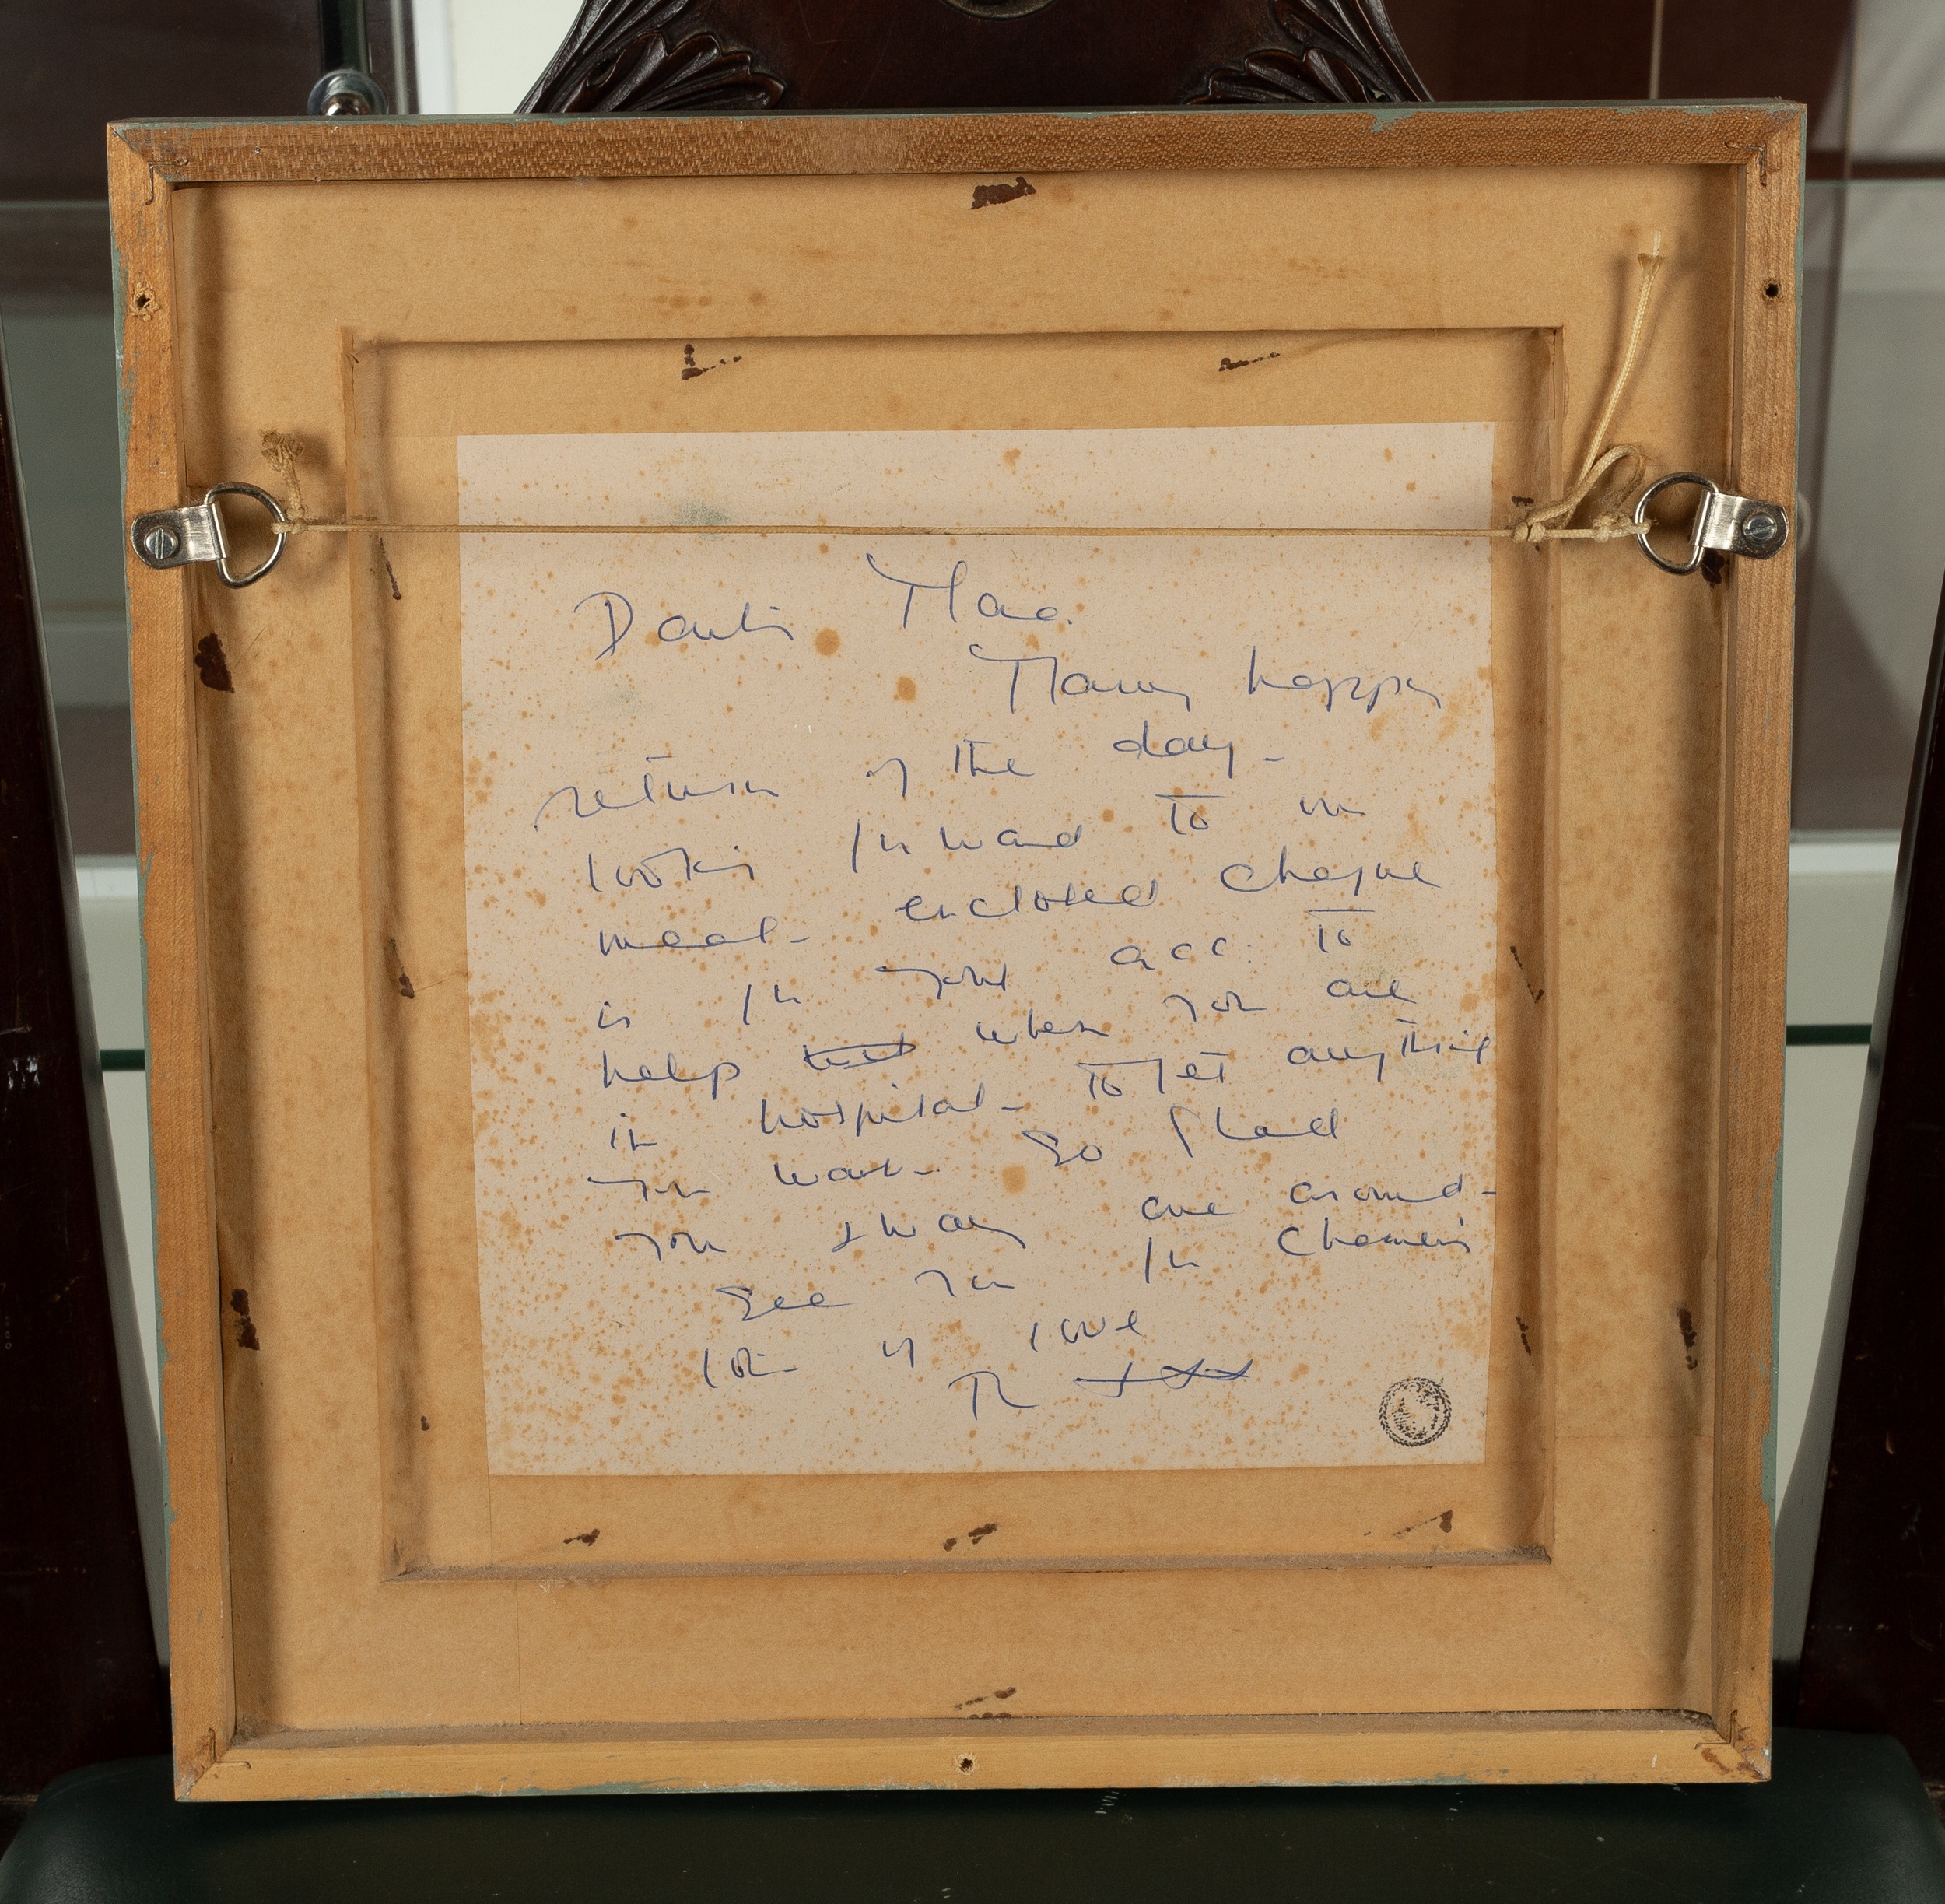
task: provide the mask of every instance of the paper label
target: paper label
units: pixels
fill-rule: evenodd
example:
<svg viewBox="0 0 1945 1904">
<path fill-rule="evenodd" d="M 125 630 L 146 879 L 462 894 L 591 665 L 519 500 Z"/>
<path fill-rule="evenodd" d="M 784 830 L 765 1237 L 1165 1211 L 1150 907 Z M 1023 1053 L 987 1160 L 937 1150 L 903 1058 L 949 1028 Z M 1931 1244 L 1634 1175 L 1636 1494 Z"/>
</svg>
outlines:
<svg viewBox="0 0 1945 1904">
<path fill-rule="evenodd" d="M 734 533 L 467 536 L 462 544 L 468 922 L 479 1275 L 492 1471 L 502 1474 L 754 1474 L 1288 1467 L 1483 1459 L 1493 1258 L 1495 874 L 1488 545 L 1482 539 L 1200 535 L 1196 528 L 1483 526 L 1491 496 L 1491 425 L 461 438 L 462 521 L 731 524 Z M 878 534 L 756 532 L 759 524 L 873 528 Z"/>
</svg>

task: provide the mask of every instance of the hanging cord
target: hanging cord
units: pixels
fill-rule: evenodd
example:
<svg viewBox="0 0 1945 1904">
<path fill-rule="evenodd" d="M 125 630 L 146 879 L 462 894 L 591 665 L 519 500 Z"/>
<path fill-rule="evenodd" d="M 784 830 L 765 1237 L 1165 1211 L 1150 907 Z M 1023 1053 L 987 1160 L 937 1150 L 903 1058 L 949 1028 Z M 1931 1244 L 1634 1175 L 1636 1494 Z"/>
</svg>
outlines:
<svg viewBox="0 0 1945 1904">
<path fill-rule="evenodd" d="M 296 469 L 303 447 L 295 438 L 268 429 L 262 432 L 263 455 L 285 479 L 291 501 L 284 531 L 289 534 L 612 535 L 703 535 L 731 534 L 899 536 L 902 535 L 1260 536 L 1454 537 L 1505 540 L 1535 546 L 1556 542 L 1636 540 L 1642 532 L 1624 507 L 1603 510 L 1584 526 L 1572 526 L 1573 517 L 1617 468 L 1633 465 L 1621 493 L 1630 496 L 1647 470 L 1642 451 L 1624 443 L 1603 447 L 1642 356 L 1656 284 L 1663 263 L 1661 233 L 1655 232 L 1649 251 L 1638 255 L 1638 289 L 1626 346 L 1601 409 L 1581 470 L 1568 493 L 1556 500 L 1528 506 L 1509 524 L 1496 528 L 1253 527 L 1032 524 L 944 529 L 926 526 L 879 524 L 675 523 L 594 524 L 424 524 L 376 520 L 313 520 L 306 515 Z"/>
<path fill-rule="evenodd" d="M 1631 495 L 1646 472 L 1645 458 L 1631 445 L 1601 447 L 1619 409 L 1641 354 L 1656 284 L 1663 263 L 1661 233 L 1652 233 L 1649 252 L 1637 255 L 1640 273 L 1635 307 L 1625 348 L 1592 435 L 1586 461 L 1568 494 L 1556 501 L 1530 507 L 1505 532 L 1514 540 L 1533 542 L 1572 537 L 1601 541 L 1636 538 L 1638 532 L 1631 513 L 1621 508 L 1603 513 L 1584 529 L 1573 530 L 1565 525 L 1609 471 L 1628 461 L 1635 465 L 1622 488 L 1622 495 Z"/>
</svg>

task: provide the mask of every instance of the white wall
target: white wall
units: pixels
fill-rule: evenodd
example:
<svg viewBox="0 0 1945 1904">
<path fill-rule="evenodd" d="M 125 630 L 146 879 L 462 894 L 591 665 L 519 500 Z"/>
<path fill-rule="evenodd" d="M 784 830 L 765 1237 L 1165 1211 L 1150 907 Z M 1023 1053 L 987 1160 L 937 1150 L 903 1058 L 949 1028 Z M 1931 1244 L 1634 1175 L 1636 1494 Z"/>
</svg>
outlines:
<svg viewBox="0 0 1945 1904">
<path fill-rule="evenodd" d="M 413 0 L 415 74 L 420 110 L 424 114 L 494 114 L 513 112 L 563 40 L 579 11 L 579 0 Z"/>
<path fill-rule="evenodd" d="M 116 1199 L 103 1213 L 103 1246 L 111 1276 L 117 1261 L 125 1262 L 128 1283 L 110 1290 L 152 1618 L 159 1658 L 168 1659 L 166 1621 L 166 1483 L 163 1457 L 146 1073 L 138 1071 L 109 1073 L 103 1078 Z M 80 861 L 76 867 L 84 948 L 93 1002 L 98 1043 L 104 1049 L 141 1050 L 145 1043 L 136 874 L 132 858 Z"/>
</svg>

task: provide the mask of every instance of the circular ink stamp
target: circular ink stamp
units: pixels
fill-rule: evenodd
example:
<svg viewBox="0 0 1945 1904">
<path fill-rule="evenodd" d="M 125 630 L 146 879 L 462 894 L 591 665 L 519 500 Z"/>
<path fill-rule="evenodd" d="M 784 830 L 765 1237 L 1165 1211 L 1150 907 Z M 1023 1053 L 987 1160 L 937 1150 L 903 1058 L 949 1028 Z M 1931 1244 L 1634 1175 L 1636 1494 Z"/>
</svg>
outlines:
<svg viewBox="0 0 1945 1904">
<path fill-rule="evenodd" d="M 1406 1378 L 1393 1383 L 1385 1393 L 1379 1411 L 1380 1426 L 1392 1441 L 1406 1446 L 1421 1446 L 1436 1440 L 1449 1427 L 1453 1411 L 1448 1395 L 1438 1383 L 1422 1376 Z"/>
</svg>

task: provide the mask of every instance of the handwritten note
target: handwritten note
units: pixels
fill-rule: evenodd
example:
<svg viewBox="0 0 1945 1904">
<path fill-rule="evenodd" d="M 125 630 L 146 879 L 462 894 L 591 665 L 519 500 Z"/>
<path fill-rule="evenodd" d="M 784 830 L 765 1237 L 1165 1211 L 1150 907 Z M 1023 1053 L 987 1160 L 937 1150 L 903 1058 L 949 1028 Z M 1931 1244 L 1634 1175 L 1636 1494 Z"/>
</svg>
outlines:
<svg viewBox="0 0 1945 1904">
<path fill-rule="evenodd" d="M 1483 1459 L 1494 1236 L 1495 857 L 1488 545 L 1483 541 L 1180 533 L 1297 525 L 1482 527 L 1490 504 L 1491 426 L 461 439 L 462 521 L 727 524 L 722 534 L 465 537 L 462 559 L 468 920 L 478 1260 L 492 1471 L 500 1474 L 797 1473 L 1271 1467 Z"/>
</svg>

